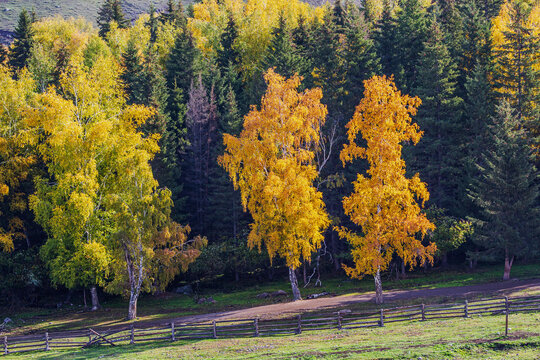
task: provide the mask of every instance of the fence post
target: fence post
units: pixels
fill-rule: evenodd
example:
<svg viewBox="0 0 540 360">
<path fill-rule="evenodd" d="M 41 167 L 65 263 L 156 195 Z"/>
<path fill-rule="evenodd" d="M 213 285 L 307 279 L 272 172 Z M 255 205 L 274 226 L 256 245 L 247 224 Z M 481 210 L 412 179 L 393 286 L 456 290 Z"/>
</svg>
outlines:
<svg viewBox="0 0 540 360">
<path fill-rule="evenodd" d="M 4 354 L 7 355 L 9 353 L 8 348 L 8 341 L 7 336 L 4 336 L 4 342 L 3 340 L 4 350 Z"/>
<path fill-rule="evenodd" d="M 260 335 L 259 332 L 259 318 L 255 318 L 254 321 L 255 332 L 255 336 L 258 337 Z"/>
<path fill-rule="evenodd" d="M 171 341 L 175 341 L 175 327 L 174 322 L 171 322 Z"/>
<path fill-rule="evenodd" d="M 338 330 L 341 330 L 342 329 L 341 312 L 342 311 L 338 311 L 337 314 L 337 326 Z"/>
<path fill-rule="evenodd" d="M 135 343 L 134 324 L 131 324 L 130 333 L 130 344 L 134 344 Z"/>
<path fill-rule="evenodd" d="M 464 311 L 464 317 L 467 318 L 469 317 L 468 306 L 468 302 L 469 301 L 465 300 Z"/>
<path fill-rule="evenodd" d="M 49 335 L 47 331 L 45 334 L 45 351 L 49 351 L 50 350 L 49 341 Z"/>
<path fill-rule="evenodd" d="M 384 326 L 384 309 L 381 308 L 380 311 L 380 315 L 379 326 L 382 327 Z"/>
<path fill-rule="evenodd" d="M 505 296 L 505 333 L 505 337 L 509 336 L 508 335 L 509 311 L 509 303 L 508 298 L 509 297 Z"/>
<path fill-rule="evenodd" d="M 300 313 L 297 317 L 298 322 L 298 326 L 297 329 L 296 334 L 301 334 L 302 330 L 301 320 L 301 316 Z"/>
<path fill-rule="evenodd" d="M 421 304 L 421 321 L 425 321 L 426 320 L 425 311 L 425 304 Z"/>
<path fill-rule="evenodd" d="M 216 322 L 217 321 L 213 320 L 213 338 L 216 339 L 217 339 L 217 333 Z"/>
</svg>

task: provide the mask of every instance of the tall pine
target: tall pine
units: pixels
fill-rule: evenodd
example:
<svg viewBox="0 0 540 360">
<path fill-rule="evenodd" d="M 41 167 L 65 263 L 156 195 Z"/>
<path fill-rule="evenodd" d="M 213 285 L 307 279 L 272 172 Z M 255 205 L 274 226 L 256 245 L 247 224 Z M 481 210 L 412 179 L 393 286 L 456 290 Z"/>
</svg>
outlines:
<svg viewBox="0 0 540 360">
<path fill-rule="evenodd" d="M 127 28 L 129 25 L 129 20 L 126 19 L 122 6 L 121 0 L 105 0 L 98 11 L 98 16 L 97 21 L 99 29 L 99 34 L 102 38 L 106 36 L 110 30 L 110 22 L 115 21 L 119 28 Z"/>
<path fill-rule="evenodd" d="M 14 40 L 9 53 L 9 65 L 15 70 L 19 70 L 27 66 L 30 57 L 33 40 L 32 19 L 29 13 L 24 8 L 20 13 L 17 25 L 15 29 Z"/>
<path fill-rule="evenodd" d="M 518 118 L 531 129 L 531 135 L 535 137 L 538 145 L 539 141 L 540 131 L 540 37 L 535 34 L 535 30 L 529 23 L 533 7 L 533 2 L 524 0 L 513 0 L 505 4 L 502 11 L 508 12 L 509 23 L 507 25 L 507 30 L 503 31 L 504 42 L 495 49 L 495 76 L 498 93 L 517 111 Z"/>
<path fill-rule="evenodd" d="M 458 190 L 460 186 L 462 167 L 461 159 L 462 153 L 461 149 L 463 130 L 461 123 L 462 99 L 455 95 L 457 74 L 455 64 L 444 42 L 444 36 L 437 22 L 433 21 L 430 30 L 429 38 L 422 46 L 421 60 L 418 67 L 418 79 L 415 94 L 421 98 L 422 104 L 419 109 L 417 118 L 421 129 L 425 131 L 424 136 L 416 147 L 412 150 L 415 155 L 413 168 L 420 171 L 420 176 L 428 185 L 431 201 L 441 208 L 449 209 L 451 216 L 460 216 Z"/>
<path fill-rule="evenodd" d="M 532 151 L 525 139 L 524 132 L 516 113 L 507 102 L 503 102 L 497 109 L 489 134 L 489 145 L 484 152 L 482 165 L 479 164 L 480 178 L 472 184 L 470 195 L 481 211 L 481 216 L 477 219 L 478 231 L 474 241 L 485 250 L 483 255 L 490 259 L 504 259 L 504 268 L 503 279 L 508 281 L 515 257 L 529 257 L 538 247 L 540 213 L 538 207 L 539 185 L 539 174 L 534 165 Z"/>
</svg>

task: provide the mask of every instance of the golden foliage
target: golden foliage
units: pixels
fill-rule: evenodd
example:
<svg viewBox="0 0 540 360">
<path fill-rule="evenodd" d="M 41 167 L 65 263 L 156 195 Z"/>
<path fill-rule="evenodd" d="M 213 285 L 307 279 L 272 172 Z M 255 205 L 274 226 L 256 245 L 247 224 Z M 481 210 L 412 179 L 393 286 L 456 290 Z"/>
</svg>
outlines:
<svg viewBox="0 0 540 360">
<path fill-rule="evenodd" d="M 189 26 L 196 40 L 196 44 L 204 54 L 211 55 L 219 46 L 219 39 L 227 25 L 230 14 L 232 15 L 238 27 L 238 39 L 236 45 L 242 55 L 243 67 L 248 73 L 254 70 L 255 66 L 259 64 L 271 40 L 271 29 L 277 26 L 280 13 L 283 15 L 290 28 L 296 28 L 299 15 L 308 21 L 321 21 L 328 8 L 324 7 L 315 8 L 299 0 L 276 0 L 268 1 L 250 0 L 246 1 L 240 0 L 204 0 L 193 5 L 193 17 L 189 19 Z"/>
<path fill-rule="evenodd" d="M 356 109 L 354 116 L 347 125 L 349 142 L 345 145 L 340 156 L 344 165 L 356 158 L 366 159 L 370 166 L 367 172 L 367 177 L 359 174 L 353 184 L 354 192 L 343 200 L 344 211 L 354 223 L 362 227 L 363 236 L 354 233 L 343 227 L 336 229 L 342 237 L 347 239 L 353 247 L 352 253 L 355 267 L 343 266 L 350 276 L 360 278 L 366 274 L 374 274 L 379 270 L 385 270 L 392 259 L 393 253 L 402 258 L 406 265 L 415 266 L 418 262 L 433 261 L 433 255 L 436 249 L 436 245 L 423 246 L 421 240 L 428 230 L 435 228 L 422 212 L 418 200 L 422 205 L 430 198 L 425 183 L 421 182 L 418 174 L 407 180 L 405 174 L 405 161 L 401 158 L 403 141 L 411 141 L 414 145 L 418 142 L 422 134 L 417 125 L 411 122 L 411 116 L 415 115 L 421 102 L 419 98 L 401 95 L 390 78 L 376 76 L 364 82 L 365 86 L 364 97 Z M 366 147 L 360 147 L 355 141 L 359 132 L 366 141 Z M 420 238 L 415 237 L 420 232 Z"/>
<path fill-rule="evenodd" d="M 262 242 L 266 246 L 271 259 L 277 255 L 285 257 L 288 267 L 299 267 L 301 258 L 309 260 L 312 252 L 318 248 L 323 240 L 322 233 L 330 223 L 325 211 L 321 193 L 312 185 L 318 174 L 313 162 L 315 145 L 319 140 L 319 128 L 324 122 L 327 112 L 326 107 L 321 103 L 322 91 L 318 88 L 297 92 L 301 79 L 295 76 L 287 80 L 270 69 L 265 76 L 268 88 L 262 100 L 260 111 L 253 107 L 244 120 L 244 128 L 239 137 L 225 134 L 224 141 L 226 152 L 219 160 L 221 165 L 228 171 L 236 189 L 240 187 L 243 206 L 252 214 L 253 222 L 248 240 L 249 246 L 261 248 Z"/>
<path fill-rule="evenodd" d="M 32 150 L 33 141 L 34 137 L 30 129 L 23 119 L 24 112 L 28 105 L 32 103 L 34 83 L 28 73 L 24 70 L 18 74 L 18 80 L 14 80 L 9 72 L 4 66 L 0 64 L 0 203 L 5 210 L 3 214 L 0 207 L 0 215 L 4 221 L 0 221 L 0 250 L 7 251 L 12 251 L 14 247 L 13 241 L 19 238 L 24 238 L 25 228 L 20 216 L 27 208 L 27 196 L 21 188 L 24 182 L 29 181 L 31 169 L 37 160 Z M 3 222 L 6 228 L 2 228 Z"/>
</svg>

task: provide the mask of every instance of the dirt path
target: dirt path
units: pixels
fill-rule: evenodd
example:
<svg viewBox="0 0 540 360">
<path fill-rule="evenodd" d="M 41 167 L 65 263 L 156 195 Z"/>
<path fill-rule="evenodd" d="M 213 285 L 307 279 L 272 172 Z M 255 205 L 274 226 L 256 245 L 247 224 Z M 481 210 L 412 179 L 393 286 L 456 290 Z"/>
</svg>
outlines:
<svg viewBox="0 0 540 360">
<path fill-rule="evenodd" d="M 345 295 L 292 302 L 275 304 L 225 312 L 204 314 L 173 319 L 179 323 L 199 322 L 213 320 L 223 320 L 253 318 L 257 317 L 266 318 L 287 313 L 295 313 L 343 307 L 356 303 L 374 301 L 374 293 L 367 293 L 358 295 Z M 514 292 L 527 289 L 536 290 L 540 290 L 540 279 L 527 280 L 489 283 L 476 285 L 430 289 L 404 290 L 395 290 L 384 292 L 385 301 L 390 302 L 400 300 L 435 297 L 458 297 L 467 298 L 474 295 L 489 294 L 490 298 L 498 293 L 502 294 Z M 160 324 L 172 322 L 169 320 L 167 321 L 161 321 Z"/>
</svg>

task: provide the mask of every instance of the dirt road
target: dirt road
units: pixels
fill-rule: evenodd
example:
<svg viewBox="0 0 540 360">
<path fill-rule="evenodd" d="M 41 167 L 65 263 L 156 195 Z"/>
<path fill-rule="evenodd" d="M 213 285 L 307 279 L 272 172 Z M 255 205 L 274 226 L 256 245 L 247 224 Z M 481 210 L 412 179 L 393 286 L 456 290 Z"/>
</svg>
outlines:
<svg viewBox="0 0 540 360">
<path fill-rule="evenodd" d="M 174 319 L 177 322 L 181 323 L 196 322 L 214 320 L 224 320 L 261 317 L 266 318 L 286 313 L 295 313 L 343 307 L 356 303 L 374 301 L 374 293 L 367 293 L 356 295 L 345 295 L 333 297 L 328 297 L 284 303 L 275 304 L 225 312 L 204 314 Z M 420 298 L 441 297 L 460 297 L 465 299 L 472 296 L 477 296 L 483 294 L 489 294 L 489 298 L 497 295 L 495 294 L 505 294 L 527 289 L 534 290 L 540 290 L 540 279 L 528 280 L 500 282 L 466 286 L 438 288 L 434 289 L 400 290 L 385 291 L 384 296 L 386 302 Z M 425 302 L 429 302 L 428 298 Z"/>
</svg>

